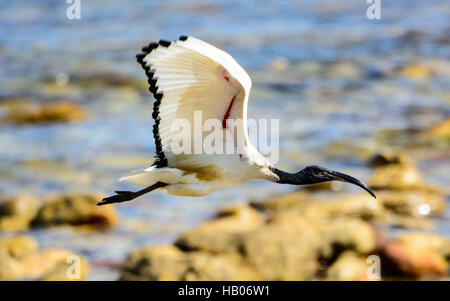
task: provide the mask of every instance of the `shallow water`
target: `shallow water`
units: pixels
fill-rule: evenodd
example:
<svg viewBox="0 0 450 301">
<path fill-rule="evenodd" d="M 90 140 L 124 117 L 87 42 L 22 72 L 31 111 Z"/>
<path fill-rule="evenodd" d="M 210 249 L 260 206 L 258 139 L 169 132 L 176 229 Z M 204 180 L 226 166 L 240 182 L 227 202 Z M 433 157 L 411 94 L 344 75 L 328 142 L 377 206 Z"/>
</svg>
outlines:
<svg viewBox="0 0 450 301">
<path fill-rule="evenodd" d="M 0 1 L 0 97 L 30 97 L 43 102 L 67 99 L 79 104 L 88 114 L 86 121 L 81 123 L 37 125 L 0 125 L 0 193 L 8 195 L 27 192 L 40 196 L 70 191 L 96 191 L 109 194 L 114 190 L 134 189 L 130 185 L 116 183 L 117 179 L 130 171 L 151 164 L 154 149 L 151 117 L 152 99 L 145 88 L 118 89 L 114 84 L 91 85 L 82 79 L 106 71 L 144 82 L 145 76 L 134 57 L 142 46 L 153 40 L 175 39 L 182 34 L 196 36 L 230 52 L 254 79 L 249 106 L 249 118 L 280 118 L 280 167 L 294 170 L 311 163 L 317 163 L 367 179 L 371 172 L 363 157 L 346 148 L 378 151 L 387 145 L 408 147 L 409 154 L 415 159 L 426 181 L 431 184 L 445 186 L 450 182 L 448 145 L 420 145 L 404 131 L 423 129 L 450 117 L 449 78 L 449 49 L 450 10 L 447 1 L 382 1 L 382 20 L 367 20 L 365 1 L 274 1 L 261 5 L 261 1 L 98 1 L 81 1 L 82 20 L 67 20 L 65 1 L 43 1 Z M 129 251 L 146 244 L 169 243 L 181 232 L 202 222 L 224 205 L 260 200 L 289 191 L 294 188 L 260 181 L 250 182 L 200 198 L 176 198 L 157 192 L 130 203 L 117 206 L 121 219 L 118 227 L 106 232 L 80 232 L 68 228 L 30 231 L 44 247 L 63 247 L 84 253 L 95 266 L 89 279 L 116 279 L 118 274 L 115 264 L 121 262 Z M 411 64 L 428 64 L 434 61 L 442 68 L 431 75 L 418 78 L 399 76 L 398 69 Z M 449 236 L 449 210 L 437 220 L 435 232 Z M 68 85 L 58 87 L 55 78 L 62 74 L 69 75 Z M 342 142 L 346 147 L 343 152 L 326 146 Z M 385 135 L 383 131 L 400 131 L 398 135 Z M 356 188 L 344 186 L 349 193 L 359 192 Z"/>
</svg>

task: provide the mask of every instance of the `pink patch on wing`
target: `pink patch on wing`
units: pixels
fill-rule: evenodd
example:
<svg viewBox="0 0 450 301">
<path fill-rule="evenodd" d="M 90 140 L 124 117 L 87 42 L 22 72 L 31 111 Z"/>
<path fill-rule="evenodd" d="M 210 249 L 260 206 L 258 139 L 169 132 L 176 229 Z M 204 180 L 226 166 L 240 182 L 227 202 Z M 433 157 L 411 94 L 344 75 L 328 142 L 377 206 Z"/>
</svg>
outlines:
<svg viewBox="0 0 450 301">
<path fill-rule="evenodd" d="M 226 70 L 224 69 L 223 68 L 222 75 L 223 77 L 228 83 L 230 79 L 229 78 L 226 74 Z"/>
<path fill-rule="evenodd" d="M 224 130 L 226 127 L 226 122 L 229 117 L 233 104 L 235 100 L 236 95 L 234 95 L 229 105 L 222 121 L 222 126 Z"/>
</svg>

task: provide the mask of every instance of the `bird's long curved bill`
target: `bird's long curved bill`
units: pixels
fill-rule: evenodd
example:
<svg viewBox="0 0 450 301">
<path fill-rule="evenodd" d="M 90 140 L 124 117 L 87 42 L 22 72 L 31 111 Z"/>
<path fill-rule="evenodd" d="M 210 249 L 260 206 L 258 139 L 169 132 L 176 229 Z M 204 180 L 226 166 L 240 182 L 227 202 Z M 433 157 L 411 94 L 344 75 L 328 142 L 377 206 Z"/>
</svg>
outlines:
<svg viewBox="0 0 450 301">
<path fill-rule="evenodd" d="M 364 183 L 357 179 L 349 175 L 340 172 L 334 171 L 332 171 L 330 172 L 334 179 L 334 180 L 339 181 L 350 183 L 358 186 L 365 190 L 375 198 L 376 198 L 376 196 L 374 192 Z"/>
</svg>

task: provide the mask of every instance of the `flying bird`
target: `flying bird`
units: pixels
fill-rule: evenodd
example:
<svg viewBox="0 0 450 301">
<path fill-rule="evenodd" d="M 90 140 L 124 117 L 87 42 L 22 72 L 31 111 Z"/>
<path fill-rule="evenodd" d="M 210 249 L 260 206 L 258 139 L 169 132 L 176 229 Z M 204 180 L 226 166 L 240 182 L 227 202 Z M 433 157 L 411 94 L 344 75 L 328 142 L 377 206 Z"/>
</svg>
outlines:
<svg viewBox="0 0 450 301">
<path fill-rule="evenodd" d="M 116 191 L 115 195 L 103 199 L 98 205 L 129 201 L 156 189 L 166 189 L 169 194 L 180 196 L 204 196 L 218 190 L 236 185 L 251 179 L 262 179 L 282 184 L 301 185 L 332 181 L 348 182 L 364 189 L 374 197 L 376 197 L 366 184 L 353 177 L 343 173 L 314 165 L 293 173 L 280 170 L 272 164 L 249 142 L 247 128 L 247 104 L 252 82 L 248 74 L 229 54 L 203 41 L 190 36 L 181 36 L 178 41 L 171 42 L 163 40 L 153 42 L 142 48 L 143 53 L 137 54 L 137 60 L 143 68 L 148 78 L 149 88 L 155 99 L 152 116 L 155 121 L 153 131 L 156 148 L 156 158 L 152 165 L 146 169 L 131 174 L 120 179 L 145 188 L 136 192 L 128 191 Z M 194 112 L 201 112 L 203 120 L 212 119 L 220 120 L 223 132 L 237 131 L 244 138 L 242 144 L 234 154 L 204 153 L 194 153 L 174 151 L 173 140 L 181 138 L 172 125 L 175 121 L 182 119 L 194 124 Z M 236 129 L 228 127 L 228 121 L 239 119 L 243 121 Z M 237 144 L 237 140 L 233 139 L 225 143 Z M 201 133 L 204 139 L 207 133 Z"/>
</svg>

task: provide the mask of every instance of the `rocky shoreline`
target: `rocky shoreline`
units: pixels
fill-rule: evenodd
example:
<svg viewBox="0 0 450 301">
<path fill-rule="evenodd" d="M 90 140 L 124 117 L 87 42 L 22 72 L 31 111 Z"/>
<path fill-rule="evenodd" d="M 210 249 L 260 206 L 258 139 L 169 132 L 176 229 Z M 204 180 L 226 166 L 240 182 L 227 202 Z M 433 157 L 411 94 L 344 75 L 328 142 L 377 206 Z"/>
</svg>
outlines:
<svg viewBox="0 0 450 301">
<path fill-rule="evenodd" d="M 372 158 L 371 163 L 375 168 L 368 185 L 376 188 L 377 200 L 365 194 L 345 197 L 330 201 L 315 196 L 313 191 L 298 191 L 279 198 L 226 208 L 218 212 L 216 218 L 179 236 L 173 245 L 143 247 L 131 252 L 123 266 L 121 280 L 373 280 L 406 279 L 413 280 L 436 279 L 448 279 L 448 264 L 450 257 L 450 240 L 427 232 L 434 224 L 427 217 L 442 214 L 445 206 L 444 193 L 438 188 L 427 185 L 421 178 L 419 172 L 410 158 L 401 152 L 380 154 Z M 382 226 L 411 228 L 415 230 L 388 238 Z M 374 259 L 378 265 L 380 279 L 370 274 Z M 314 188 L 330 189 L 330 185 L 326 184 Z"/>
<path fill-rule="evenodd" d="M 433 217 L 442 214 L 445 208 L 445 193 L 442 189 L 428 185 L 421 177 L 413 162 L 402 152 L 387 152 L 373 157 L 370 162 L 374 169 L 368 184 L 376 189 L 377 200 L 366 194 L 346 196 L 333 191 L 333 185 L 323 184 L 293 192 L 287 195 L 265 201 L 227 207 L 220 210 L 215 218 L 180 235 L 172 245 L 152 245 L 131 251 L 121 266 L 120 280 L 373 280 L 406 279 L 415 280 L 448 279 L 448 265 L 450 258 L 450 239 L 429 233 L 433 226 Z M 101 231 L 114 227 L 119 219 L 114 206 L 99 207 L 94 204 L 103 196 L 96 194 L 70 194 L 50 197 L 42 201 L 30 196 L 22 195 L 0 202 L 0 229 L 12 235 L 0 239 L 0 280 L 36 279 L 41 280 L 68 280 L 65 271 L 70 267 L 66 259 L 74 253 L 63 249 L 40 249 L 32 237 L 16 234 L 28 229 L 65 226 Z M 81 254 L 75 254 L 81 258 L 83 274 L 78 280 L 86 279 L 90 264 Z M 394 237 L 387 236 L 386 227 L 409 229 Z"/>
</svg>

